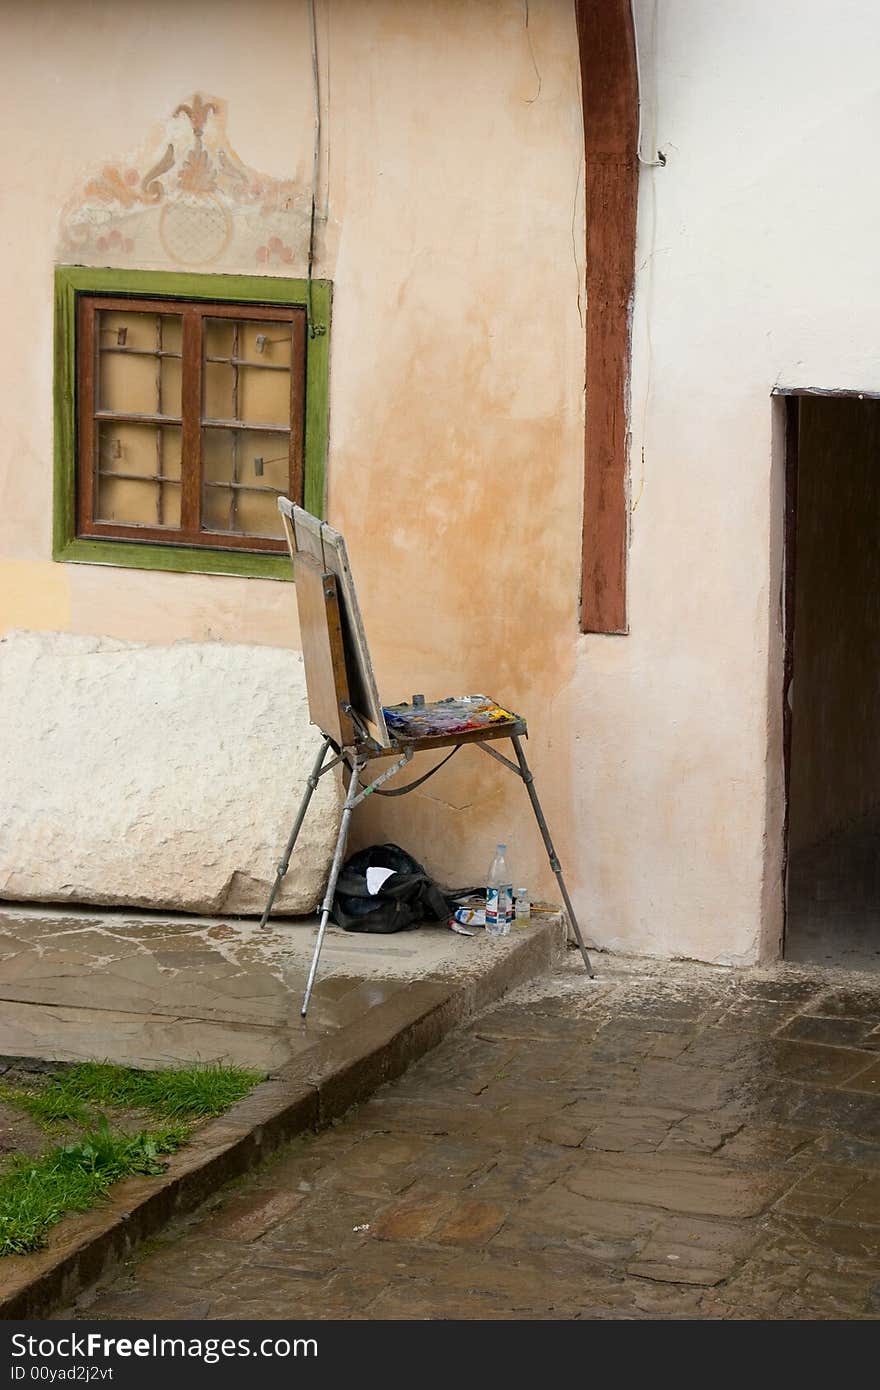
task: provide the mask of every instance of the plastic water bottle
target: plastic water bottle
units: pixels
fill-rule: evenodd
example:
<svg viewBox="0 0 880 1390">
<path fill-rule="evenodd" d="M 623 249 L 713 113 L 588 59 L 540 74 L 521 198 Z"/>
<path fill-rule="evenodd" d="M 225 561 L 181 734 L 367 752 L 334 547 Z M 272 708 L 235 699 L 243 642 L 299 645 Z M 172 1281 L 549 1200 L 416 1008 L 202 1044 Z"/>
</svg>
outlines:
<svg viewBox="0 0 880 1390">
<path fill-rule="evenodd" d="M 506 862 L 506 844 L 498 844 L 488 875 L 486 895 L 486 931 L 491 935 L 506 935 L 510 933 L 513 909 L 512 881 Z"/>
<path fill-rule="evenodd" d="M 518 925 L 525 926 L 530 923 L 531 913 L 531 907 L 529 895 L 527 888 L 523 887 L 518 887 L 515 891 L 515 920 Z"/>
</svg>

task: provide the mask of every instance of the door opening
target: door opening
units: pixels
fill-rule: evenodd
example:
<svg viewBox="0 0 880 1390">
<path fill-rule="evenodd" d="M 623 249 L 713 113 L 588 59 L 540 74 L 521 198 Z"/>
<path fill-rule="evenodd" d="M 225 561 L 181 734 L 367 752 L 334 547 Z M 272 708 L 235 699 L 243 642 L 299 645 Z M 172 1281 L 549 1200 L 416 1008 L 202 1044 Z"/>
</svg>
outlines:
<svg viewBox="0 0 880 1390">
<path fill-rule="evenodd" d="M 786 959 L 880 970 L 880 398 L 828 393 L 791 396 L 787 401 L 787 460 L 785 613 L 786 639 L 784 718 L 786 761 Z"/>
</svg>

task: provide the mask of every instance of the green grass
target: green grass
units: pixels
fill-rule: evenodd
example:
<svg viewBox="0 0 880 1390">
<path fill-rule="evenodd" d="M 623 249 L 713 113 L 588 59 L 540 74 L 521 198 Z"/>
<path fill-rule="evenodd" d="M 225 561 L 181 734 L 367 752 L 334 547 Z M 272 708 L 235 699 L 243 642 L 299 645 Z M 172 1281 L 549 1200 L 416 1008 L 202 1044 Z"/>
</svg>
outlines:
<svg viewBox="0 0 880 1390">
<path fill-rule="evenodd" d="M 76 1143 L 56 1147 L 38 1158 L 17 1157 L 0 1177 L 0 1255 L 25 1254 L 45 1245 L 47 1230 L 68 1212 L 88 1210 L 120 1179 L 137 1174 L 160 1174 L 166 1167 L 160 1155 L 171 1153 L 187 1141 L 188 1131 L 184 1125 L 171 1125 L 155 1131 L 129 1135 L 113 1133 L 105 1119 Z"/>
<path fill-rule="evenodd" d="M 66 1123 L 89 1123 L 95 1112 L 111 1108 L 145 1110 L 164 1119 L 190 1119 L 219 1115 L 244 1096 L 263 1078 L 260 1073 L 220 1064 L 196 1064 L 182 1068 L 153 1071 L 140 1071 L 108 1063 L 89 1062 L 65 1068 L 42 1083 L 29 1086 L 0 1085 L 0 1100 L 23 1111 L 47 1128 L 55 1128 Z"/>
<path fill-rule="evenodd" d="M 219 1064 L 205 1064 L 148 1072 L 105 1063 L 84 1063 L 66 1067 L 38 1082 L 0 1084 L 0 1101 L 29 1115 L 46 1130 L 84 1129 L 72 1142 L 58 1145 L 38 1157 L 18 1156 L 0 1166 L 0 1256 L 27 1253 L 45 1245 L 47 1230 L 69 1212 L 88 1210 L 96 1204 L 112 1184 L 133 1174 L 159 1174 L 166 1168 L 161 1155 L 173 1152 L 189 1139 L 188 1122 L 223 1113 L 264 1078 L 261 1073 Z M 112 1129 L 105 1112 L 116 1110 L 150 1115 L 157 1125 L 134 1134 Z"/>
</svg>

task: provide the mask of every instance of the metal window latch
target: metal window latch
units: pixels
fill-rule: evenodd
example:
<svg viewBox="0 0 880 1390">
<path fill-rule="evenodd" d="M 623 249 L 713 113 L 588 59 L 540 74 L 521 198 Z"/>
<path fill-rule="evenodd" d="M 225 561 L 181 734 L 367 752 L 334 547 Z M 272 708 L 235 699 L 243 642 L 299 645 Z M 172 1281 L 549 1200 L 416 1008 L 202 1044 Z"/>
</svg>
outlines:
<svg viewBox="0 0 880 1390">
<path fill-rule="evenodd" d="M 266 348 L 276 343 L 290 341 L 290 335 L 284 335 L 274 338 L 270 338 L 266 333 L 260 333 L 255 336 L 255 345 L 257 353 L 262 355 L 266 350 Z"/>
</svg>

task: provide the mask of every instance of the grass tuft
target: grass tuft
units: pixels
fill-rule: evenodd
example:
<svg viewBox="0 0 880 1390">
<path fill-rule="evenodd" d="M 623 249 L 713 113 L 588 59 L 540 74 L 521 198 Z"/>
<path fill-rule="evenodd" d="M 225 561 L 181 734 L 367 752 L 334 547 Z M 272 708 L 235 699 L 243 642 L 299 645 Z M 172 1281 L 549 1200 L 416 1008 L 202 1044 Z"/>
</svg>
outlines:
<svg viewBox="0 0 880 1390">
<path fill-rule="evenodd" d="M 0 1101 L 29 1115 L 46 1129 L 58 1128 L 69 1122 L 87 1123 L 88 1115 L 85 1107 L 80 1101 L 51 1085 L 25 1089 L 7 1085 L 0 1085 Z"/>
<path fill-rule="evenodd" d="M 45 1245 L 47 1230 L 68 1212 L 89 1210 L 114 1182 L 135 1174 L 160 1174 L 166 1167 L 161 1156 L 175 1151 L 188 1139 L 187 1127 L 177 1124 L 154 1131 L 130 1135 L 113 1133 L 105 1117 L 76 1143 L 58 1146 L 39 1158 L 16 1158 L 0 1177 L 0 1255 L 25 1254 Z"/>
<path fill-rule="evenodd" d="M 56 1128 L 68 1122 L 89 1123 L 94 1109 L 123 1108 L 148 1111 L 165 1119 L 190 1119 L 219 1115 L 249 1092 L 263 1077 L 260 1073 L 216 1063 L 195 1064 L 181 1068 L 141 1071 L 109 1063 L 88 1062 L 64 1068 L 44 1083 L 30 1087 L 0 1086 L 0 1100 L 25 1112 L 46 1128 Z"/>
<path fill-rule="evenodd" d="M 90 1210 L 113 1183 L 135 1174 L 148 1175 L 164 1172 L 162 1156 L 178 1149 L 190 1137 L 187 1122 L 221 1114 L 248 1093 L 263 1077 L 260 1073 L 216 1063 L 146 1072 L 107 1063 L 83 1063 L 61 1069 L 44 1080 L 18 1084 L 12 1080 L 0 1085 L 0 1101 L 29 1115 L 47 1130 L 70 1129 L 78 1136 L 38 1157 L 15 1157 L 0 1166 L 0 1255 L 25 1254 L 46 1244 L 46 1231 L 68 1212 Z M 126 1111 L 120 1123 L 142 1123 L 146 1113 L 156 1124 L 135 1134 L 112 1129 L 104 1111 Z"/>
</svg>

